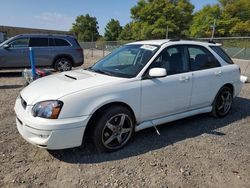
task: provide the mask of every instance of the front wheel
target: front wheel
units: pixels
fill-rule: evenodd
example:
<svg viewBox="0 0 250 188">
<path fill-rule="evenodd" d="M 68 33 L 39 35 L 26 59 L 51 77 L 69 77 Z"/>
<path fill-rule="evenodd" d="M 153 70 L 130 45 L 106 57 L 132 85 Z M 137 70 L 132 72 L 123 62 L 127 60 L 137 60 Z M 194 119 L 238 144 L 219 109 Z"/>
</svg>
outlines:
<svg viewBox="0 0 250 188">
<path fill-rule="evenodd" d="M 226 86 L 221 89 L 216 97 L 215 102 L 214 100 L 213 106 L 212 115 L 216 117 L 224 117 L 228 114 L 231 109 L 233 101 L 233 94 L 232 90 L 228 87 L 227 88 Z"/>
<path fill-rule="evenodd" d="M 111 152 L 120 149 L 126 145 L 128 143 L 134 132 L 134 119 L 132 114 L 127 108 L 119 106 L 115 106 L 117 107 L 111 107 L 104 111 L 103 112 L 100 118 L 97 122 L 95 126 L 93 137 L 94 141 L 94 143 L 97 149 L 102 152 Z"/>
</svg>

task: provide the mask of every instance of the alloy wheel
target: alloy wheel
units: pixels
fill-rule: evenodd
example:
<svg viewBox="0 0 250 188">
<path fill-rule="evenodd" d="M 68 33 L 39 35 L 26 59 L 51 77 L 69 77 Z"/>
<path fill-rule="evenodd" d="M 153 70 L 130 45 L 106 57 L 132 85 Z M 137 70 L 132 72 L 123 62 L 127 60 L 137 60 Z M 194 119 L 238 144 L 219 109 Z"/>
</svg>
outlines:
<svg viewBox="0 0 250 188">
<path fill-rule="evenodd" d="M 225 90 L 220 94 L 219 98 L 217 108 L 218 113 L 222 116 L 223 116 L 228 113 L 231 108 L 232 102 L 232 94 L 229 90 Z"/>
<path fill-rule="evenodd" d="M 130 138 L 133 131 L 133 122 L 129 116 L 125 114 L 121 113 L 123 114 L 119 114 L 112 117 L 107 121 L 103 129 L 102 134 L 102 141 L 104 146 L 109 149 L 117 149 L 121 147 L 127 143 Z"/>
<path fill-rule="evenodd" d="M 61 72 L 65 71 L 69 71 L 71 68 L 71 64 L 66 60 L 60 60 L 57 65 L 57 69 Z"/>
</svg>

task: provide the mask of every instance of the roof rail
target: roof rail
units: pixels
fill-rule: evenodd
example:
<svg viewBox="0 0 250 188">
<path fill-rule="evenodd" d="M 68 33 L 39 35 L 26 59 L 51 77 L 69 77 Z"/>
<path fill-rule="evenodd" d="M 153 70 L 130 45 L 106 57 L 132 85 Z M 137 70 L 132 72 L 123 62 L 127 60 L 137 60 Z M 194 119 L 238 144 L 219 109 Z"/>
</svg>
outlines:
<svg viewBox="0 0 250 188">
<path fill-rule="evenodd" d="M 169 39 L 169 42 L 180 41 L 180 39 L 179 38 L 175 38 L 173 39 Z"/>
<path fill-rule="evenodd" d="M 208 43 L 216 44 L 217 43 L 212 40 L 209 40 Z"/>
</svg>

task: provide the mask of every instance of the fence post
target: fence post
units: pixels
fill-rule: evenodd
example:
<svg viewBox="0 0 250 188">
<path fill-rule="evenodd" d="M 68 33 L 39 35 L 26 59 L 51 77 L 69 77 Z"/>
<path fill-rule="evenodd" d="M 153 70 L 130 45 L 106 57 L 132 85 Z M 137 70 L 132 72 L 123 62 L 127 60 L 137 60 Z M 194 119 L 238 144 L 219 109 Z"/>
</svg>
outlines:
<svg viewBox="0 0 250 188">
<path fill-rule="evenodd" d="M 105 46 L 104 42 L 102 46 L 103 54 L 103 58 L 105 55 L 105 47 L 103 46 Z"/>
</svg>

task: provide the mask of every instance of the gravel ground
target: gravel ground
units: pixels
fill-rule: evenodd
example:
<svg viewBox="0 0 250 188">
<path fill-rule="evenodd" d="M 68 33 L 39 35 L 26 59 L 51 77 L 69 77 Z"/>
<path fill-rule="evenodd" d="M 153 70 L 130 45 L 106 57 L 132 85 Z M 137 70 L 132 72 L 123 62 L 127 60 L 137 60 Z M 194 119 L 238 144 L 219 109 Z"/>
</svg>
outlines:
<svg viewBox="0 0 250 188">
<path fill-rule="evenodd" d="M 13 109 L 15 99 L 22 88 L 23 81 L 20 77 L 20 73 L 15 71 L 11 74 L 5 71 L 0 73 L 0 183 L 0 187 L 226 187 L 250 187 L 250 84 L 246 84 L 243 88 L 240 96 L 235 99 L 233 109 L 227 117 L 222 119 L 218 119 L 205 115 L 199 115 L 159 126 L 160 137 L 157 135 L 153 127 L 136 133 L 130 144 L 123 149 L 114 153 L 99 154 L 94 148 L 92 144 L 88 143 L 79 148 L 49 152 L 47 150 L 38 148 L 26 142 L 19 134 L 16 128 L 15 121 L 15 115 Z M 91 63 L 91 59 L 85 62 Z"/>
</svg>

